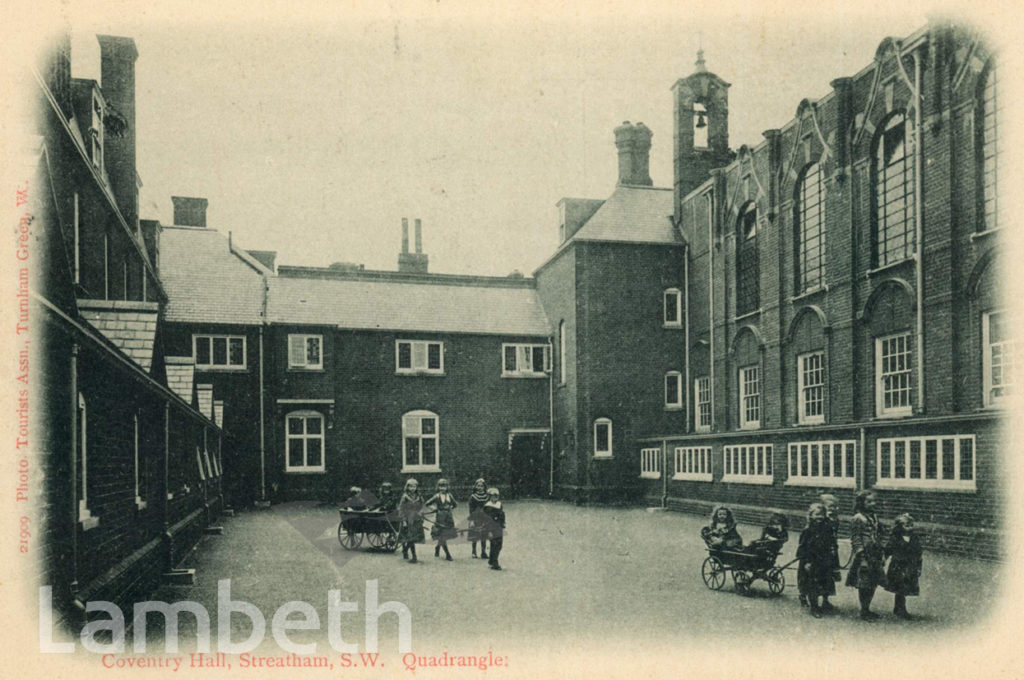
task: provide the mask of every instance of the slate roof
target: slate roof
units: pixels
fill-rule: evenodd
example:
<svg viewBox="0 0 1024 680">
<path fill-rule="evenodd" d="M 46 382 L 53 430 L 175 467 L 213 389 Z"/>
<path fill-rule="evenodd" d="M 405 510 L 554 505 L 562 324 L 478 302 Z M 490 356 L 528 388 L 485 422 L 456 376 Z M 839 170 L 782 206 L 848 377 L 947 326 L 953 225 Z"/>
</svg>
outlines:
<svg viewBox="0 0 1024 680">
<path fill-rule="evenodd" d="M 215 230 L 204 228 L 165 226 L 160 236 L 160 275 L 169 300 L 165 310 L 165 320 L 171 322 L 197 322 L 231 324 L 260 324 L 263 300 L 262 291 L 263 284 L 261 272 L 270 272 L 248 254 L 230 249 L 228 239 Z"/>
<path fill-rule="evenodd" d="M 684 241 L 672 225 L 673 205 L 673 191 L 669 189 L 620 185 L 583 226 L 569 240 L 592 240 L 649 243 L 680 244 Z"/>
<path fill-rule="evenodd" d="M 550 329 L 536 290 L 528 287 L 487 284 L 429 282 L 419 279 L 413 281 L 349 278 L 337 279 L 277 276 L 269 279 L 268 322 L 276 323 L 331 325 L 342 328 L 514 335 L 549 335 Z"/>
<path fill-rule="evenodd" d="M 187 403 L 193 405 L 194 364 L 192 356 L 180 357 L 164 356 L 168 387 Z"/>
<path fill-rule="evenodd" d="M 157 302 L 100 300 L 83 300 L 77 301 L 81 316 L 148 373 L 152 364 L 154 340 L 156 332 L 159 306 Z"/>
</svg>

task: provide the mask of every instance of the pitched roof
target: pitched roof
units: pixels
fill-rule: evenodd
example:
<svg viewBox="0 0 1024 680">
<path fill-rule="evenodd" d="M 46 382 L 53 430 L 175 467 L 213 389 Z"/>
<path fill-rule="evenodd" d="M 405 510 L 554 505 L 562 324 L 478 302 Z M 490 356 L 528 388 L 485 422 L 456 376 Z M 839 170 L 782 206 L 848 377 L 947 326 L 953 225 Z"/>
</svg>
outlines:
<svg viewBox="0 0 1024 680">
<path fill-rule="evenodd" d="M 158 302 L 131 301 L 89 300 L 82 299 L 78 301 L 81 316 L 106 337 L 145 371 L 149 371 L 152 364 L 154 342 L 157 326 Z"/>
<path fill-rule="evenodd" d="M 536 290 L 530 287 L 440 282 L 372 279 L 355 277 L 334 279 L 278 276 L 269 278 L 268 322 L 331 325 L 351 329 L 364 329 L 516 335 L 549 335 L 549 326 Z"/>
<path fill-rule="evenodd" d="M 231 249 L 228 239 L 214 229 L 169 226 L 163 228 L 160 238 L 160 273 L 168 299 L 165 314 L 166 322 L 193 322 L 251 324 L 260 323 L 263 300 L 262 290 L 263 284 L 261 273 L 268 271 L 251 256 Z"/>
<path fill-rule="evenodd" d="M 649 243 L 680 244 L 682 239 L 672 224 L 671 217 L 673 213 L 673 191 L 669 189 L 620 185 L 583 226 L 569 240 L 592 240 Z"/>
<path fill-rule="evenodd" d="M 165 365 L 168 387 L 187 403 L 193 405 L 194 362 L 192 357 L 183 357 L 165 356 Z"/>
</svg>

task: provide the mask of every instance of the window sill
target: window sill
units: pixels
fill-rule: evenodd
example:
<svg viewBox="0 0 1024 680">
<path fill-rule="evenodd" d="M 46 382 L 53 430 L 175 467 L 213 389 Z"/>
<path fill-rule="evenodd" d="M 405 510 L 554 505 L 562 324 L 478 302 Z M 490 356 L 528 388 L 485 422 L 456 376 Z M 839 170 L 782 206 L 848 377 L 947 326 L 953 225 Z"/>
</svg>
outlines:
<svg viewBox="0 0 1024 680">
<path fill-rule="evenodd" d="M 404 466 L 401 470 L 401 474 L 414 473 L 441 473 L 441 468 L 437 465 L 416 465 L 412 466 Z"/>
<path fill-rule="evenodd" d="M 396 376 L 411 377 L 444 377 L 445 373 L 442 371 L 417 371 L 397 370 L 395 373 Z"/>
<path fill-rule="evenodd" d="M 712 482 L 712 475 L 709 473 L 679 473 L 672 476 L 672 481 L 683 481 L 706 482 Z"/>
<path fill-rule="evenodd" d="M 774 480 L 772 476 L 756 476 L 734 475 L 724 475 L 721 481 L 724 483 L 737 483 L 757 485 L 772 485 Z"/>
<path fill-rule="evenodd" d="M 669 412 L 678 412 L 683 410 L 683 405 L 664 405 L 664 411 Z"/>
<path fill-rule="evenodd" d="M 821 418 L 799 420 L 793 425 L 797 427 L 806 426 L 825 425 L 825 420 L 822 416 Z"/>
<path fill-rule="evenodd" d="M 753 317 L 758 316 L 762 313 L 762 308 L 760 307 L 756 309 L 746 313 L 739 315 L 733 317 L 733 322 L 737 322 L 748 319 Z"/>
<path fill-rule="evenodd" d="M 784 483 L 785 486 L 808 486 L 830 488 L 855 488 L 856 484 L 855 478 L 835 477 L 808 477 L 790 477 Z"/>
<path fill-rule="evenodd" d="M 195 367 L 195 371 L 204 372 L 238 373 L 248 373 L 248 368 L 244 366 L 240 367 L 236 367 L 201 365 L 196 364 Z"/>
<path fill-rule="evenodd" d="M 609 453 L 605 454 L 595 454 L 591 457 L 596 460 L 613 460 L 613 455 Z"/>
<path fill-rule="evenodd" d="M 912 417 L 914 415 L 912 409 L 905 409 L 907 410 L 894 411 L 877 414 L 874 420 L 878 421 L 895 420 L 903 419 Z"/>
<path fill-rule="evenodd" d="M 93 516 L 86 510 L 84 514 L 79 518 L 79 523 L 82 527 L 83 531 L 88 531 L 99 526 L 100 520 L 98 517 Z"/>
<path fill-rule="evenodd" d="M 741 424 L 738 429 L 745 431 L 753 431 L 760 430 L 761 428 L 760 422 L 755 423 Z"/>
<path fill-rule="evenodd" d="M 684 327 L 680 321 L 679 323 L 663 323 L 663 329 L 681 329 Z"/>
<path fill-rule="evenodd" d="M 504 379 L 543 379 L 548 377 L 548 373 L 502 373 L 500 377 Z"/>
<path fill-rule="evenodd" d="M 138 511 L 144 510 L 148 507 L 148 503 L 142 499 L 138 496 L 136 496 L 135 501 L 136 506 Z"/>
<path fill-rule="evenodd" d="M 824 284 L 788 298 L 790 302 L 798 302 L 811 297 L 828 292 L 828 286 Z"/>
<path fill-rule="evenodd" d="M 969 239 L 973 242 L 1001 232 L 1003 227 L 995 227 L 997 228 L 988 229 L 984 231 L 972 233 Z"/>
<path fill-rule="evenodd" d="M 900 267 L 908 263 L 916 262 L 916 257 L 911 256 L 907 258 L 868 270 L 865 274 L 865 278 L 870 278 L 874 276 Z"/>
<path fill-rule="evenodd" d="M 694 434 L 709 434 L 713 431 L 710 426 L 705 428 L 703 427 L 694 427 Z"/>
<path fill-rule="evenodd" d="M 168 492 L 166 495 L 166 499 L 168 500 L 172 500 L 174 498 L 175 494 L 172 492 Z"/>
<path fill-rule="evenodd" d="M 659 473 L 642 472 L 640 475 L 640 479 L 647 479 L 656 480 L 661 478 L 661 474 Z"/>
<path fill-rule="evenodd" d="M 300 474 L 304 475 L 311 474 L 324 474 L 326 470 L 322 467 L 318 468 L 313 468 L 309 469 L 299 468 L 286 468 L 285 471 L 286 474 Z"/>
<path fill-rule="evenodd" d="M 322 366 L 318 367 L 290 366 L 288 368 L 288 372 L 305 373 L 323 373 L 324 369 Z"/>
<path fill-rule="evenodd" d="M 969 493 L 975 493 L 977 490 L 975 481 L 962 481 L 956 482 L 948 480 L 895 480 L 891 479 L 877 479 L 873 488 L 900 490 Z"/>
</svg>

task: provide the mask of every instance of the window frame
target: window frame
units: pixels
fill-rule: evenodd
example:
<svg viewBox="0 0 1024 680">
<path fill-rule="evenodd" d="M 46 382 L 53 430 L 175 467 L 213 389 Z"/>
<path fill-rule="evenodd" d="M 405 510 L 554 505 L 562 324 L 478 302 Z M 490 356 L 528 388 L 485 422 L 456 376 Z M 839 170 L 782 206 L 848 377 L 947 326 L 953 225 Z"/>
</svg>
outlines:
<svg viewBox="0 0 1024 680">
<path fill-rule="evenodd" d="M 977 491 L 977 462 L 978 456 L 977 439 L 975 434 L 957 434 L 903 437 L 879 437 L 875 443 L 876 469 L 875 488 L 890 489 L 922 489 L 944 491 L 973 492 Z M 944 443 L 950 440 L 954 442 L 951 467 L 955 475 L 951 478 L 942 477 L 944 470 Z M 932 440 L 935 444 L 935 478 L 928 479 L 928 444 Z M 970 479 L 963 479 L 964 441 L 970 441 Z M 902 469 L 904 474 L 897 478 L 898 465 L 897 446 L 903 443 Z M 913 445 L 916 441 L 918 445 L 917 461 L 919 477 L 911 477 L 914 464 Z M 887 460 L 883 455 L 883 450 L 887 444 L 889 448 Z"/>
<path fill-rule="evenodd" d="M 683 400 L 683 390 L 682 375 L 680 371 L 669 371 L 664 374 L 662 384 L 663 388 L 664 410 L 680 410 L 684 407 Z M 669 385 L 668 382 L 670 378 L 674 378 L 675 382 L 675 388 L 673 396 L 674 401 L 670 401 Z"/>
<path fill-rule="evenodd" d="M 560 385 L 566 385 L 567 342 L 565 325 L 565 321 L 561 320 L 559 326 L 559 367 L 558 376 Z"/>
<path fill-rule="evenodd" d="M 827 384 L 825 356 L 824 350 L 815 350 L 801 354 L 796 357 L 798 424 L 805 425 L 823 424 L 825 420 Z M 819 363 L 817 370 L 820 374 L 820 382 L 815 384 L 806 384 L 808 370 L 805 365 L 806 360 L 818 357 Z M 807 390 L 820 389 L 820 413 L 813 415 L 808 415 L 807 410 L 808 403 Z"/>
<path fill-rule="evenodd" d="M 825 268 L 827 251 L 826 236 L 826 195 L 824 174 L 819 161 L 807 165 L 802 172 L 796 187 L 795 196 L 796 208 L 794 212 L 796 229 L 796 289 L 798 294 L 804 294 L 825 287 Z M 812 269 L 806 263 L 812 259 L 808 256 L 816 251 L 817 265 Z M 813 176 L 815 190 L 812 195 L 808 190 L 808 182 Z M 815 273 L 814 277 L 808 276 L 811 272 Z M 814 203 L 809 200 L 813 194 Z"/>
<path fill-rule="evenodd" d="M 90 115 L 90 126 L 88 130 L 90 138 L 90 145 L 89 156 L 91 164 L 102 174 L 104 167 L 104 126 L 103 122 L 104 114 L 104 103 L 94 90 L 92 97 Z"/>
<path fill-rule="evenodd" d="M 912 333 L 907 330 L 874 338 L 875 406 L 876 418 L 900 418 L 913 416 L 913 370 L 914 350 Z M 886 373 L 882 370 L 884 358 L 883 349 L 883 343 L 904 337 L 906 348 L 906 367 L 903 371 Z M 906 405 L 885 408 L 885 381 L 886 377 L 898 373 L 907 374 L 907 384 L 905 388 L 899 388 L 900 392 L 906 392 Z"/>
<path fill-rule="evenodd" d="M 421 409 L 407 412 L 401 416 L 402 446 L 402 473 L 440 472 L 440 419 L 437 413 Z M 430 439 L 434 441 L 434 454 L 435 462 L 431 464 L 423 464 L 423 439 Z M 415 437 L 418 441 L 418 463 L 408 464 L 408 440 Z M 407 418 L 420 418 L 420 431 L 416 433 L 410 433 L 407 428 Z M 425 434 L 422 431 L 422 422 L 423 418 L 432 418 L 434 422 L 434 432 Z"/>
<path fill-rule="evenodd" d="M 543 378 L 549 375 L 551 370 L 551 349 L 548 343 L 502 343 L 501 350 L 501 378 Z M 542 368 L 538 372 L 533 366 L 535 359 L 534 351 L 538 349 L 542 350 Z M 508 358 L 507 351 L 513 348 L 516 367 L 512 370 L 508 369 Z M 525 370 L 519 367 L 528 356 L 531 370 Z"/>
<path fill-rule="evenodd" d="M 444 341 L 436 340 L 395 339 L 395 371 L 397 375 L 445 375 L 445 356 Z M 429 368 L 430 345 L 439 345 L 439 368 Z M 409 344 L 410 367 L 406 368 L 400 366 L 400 349 L 403 344 Z M 424 362 L 422 367 L 416 367 L 417 346 L 422 346 Z"/>
<path fill-rule="evenodd" d="M 88 490 L 88 414 L 87 401 L 80 391 L 78 397 L 78 453 L 81 470 L 81 483 L 78 495 L 78 521 L 85 532 L 99 525 L 99 518 L 93 515 L 89 507 Z M 78 476 L 76 470 L 76 481 Z"/>
<path fill-rule="evenodd" d="M 695 432 L 711 432 L 713 425 L 713 408 L 711 396 L 711 380 L 709 375 L 699 376 L 694 379 L 694 428 Z M 707 406 L 707 423 L 703 424 L 702 407 Z M 702 395 L 706 396 L 706 399 L 702 399 Z"/>
<path fill-rule="evenodd" d="M 888 116 L 879 127 L 872 150 L 872 161 L 871 188 L 873 228 L 872 250 L 874 268 L 882 268 L 913 258 L 916 254 L 915 218 L 917 208 L 914 191 L 915 174 L 914 157 L 915 151 L 909 121 L 904 110 L 898 110 Z M 903 127 L 902 135 L 903 155 L 895 161 L 885 162 L 889 141 L 889 134 L 899 126 Z M 902 218 L 898 217 L 900 210 L 890 211 L 890 207 L 899 202 L 903 203 Z M 902 249 L 892 248 L 888 245 L 902 239 Z M 902 185 L 902 193 L 894 191 Z"/>
<path fill-rule="evenodd" d="M 234 334 L 217 334 L 195 333 L 192 336 L 192 358 L 196 370 L 207 371 L 247 371 L 247 336 Z M 225 364 L 214 363 L 214 340 L 224 339 L 225 343 Z M 241 364 L 231 364 L 231 347 L 232 341 L 241 340 Z M 200 339 L 208 341 L 208 352 L 209 362 L 200 364 L 198 348 Z"/>
<path fill-rule="evenodd" d="M 855 488 L 857 473 L 857 440 L 819 440 L 790 442 L 787 447 L 787 478 L 784 485 L 841 488 Z M 839 457 L 839 469 L 841 474 L 835 475 L 837 452 Z M 822 474 L 827 466 L 829 474 Z"/>
<path fill-rule="evenodd" d="M 754 313 L 760 309 L 760 303 L 759 218 L 757 204 L 755 200 L 748 200 L 740 211 L 736 221 L 735 236 L 736 241 L 734 270 L 735 274 L 736 317 Z"/>
<path fill-rule="evenodd" d="M 142 453 L 140 449 L 139 418 L 139 413 L 137 410 L 132 417 L 133 456 L 134 462 L 134 493 L 136 506 L 140 511 L 147 507 L 148 503 L 143 497 L 144 490 L 143 487 L 143 471 L 141 466 L 142 462 Z"/>
<path fill-rule="evenodd" d="M 647 447 L 640 450 L 641 465 L 640 478 L 645 479 L 661 479 L 661 463 L 662 451 L 661 447 Z"/>
<path fill-rule="evenodd" d="M 297 410 L 284 414 L 284 473 L 289 474 L 320 474 L 326 472 L 326 418 L 322 412 L 314 410 Z M 302 454 L 303 461 L 302 465 L 292 465 L 289 456 L 290 443 L 293 439 L 303 441 Z M 307 464 L 309 454 L 307 441 L 318 440 L 320 444 L 320 465 Z M 304 430 L 300 433 L 291 433 L 289 429 L 290 419 L 302 419 Z M 308 422 L 311 420 L 320 420 L 320 433 L 309 433 Z"/>
<path fill-rule="evenodd" d="M 722 483 L 739 483 L 763 485 L 770 485 L 774 483 L 773 444 L 751 443 L 723 446 L 723 470 Z M 761 466 L 761 472 L 757 472 L 759 462 Z"/>
<path fill-rule="evenodd" d="M 712 468 L 712 446 L 676 446 L 673 452 L 674 465 L 672 479 L 677 480 L 706 482 L 711 482 L 713 477 Z"/>
<path fill-rule="evenodd" d="M 322 334 L 300 333 L 289 333 L 287 341 L 287 353 L 288 369 L 291 371 L 320 371 L 324 370 L 324 343 Z M 318 344 L 319 363 L 309 363 L 308 344 L 305 343 L 314 338 Z M 303 343 L 303 353 L 306 357 L 302 363 L 295 363 L 293 355 L 293 345 L 297 342 Z"/>
<path fill-rule="evenodd" d="M 991 342 L 991 321 L 993 316 L 1004 316 L 1008 313 L 1002 309 L 996 309 L 982 313 L 982 365 L 983 387 L 983 403 L 986 408 L 996 408 L 1004 406 L 1009 400 L 1013 392 L 1013 379 L 1014 360 L 1018 342 L 1011 338 L 995 343 Z M 1005 393 L 995 398 L 992 393 L 995 387 L 993 383 L 993 376 L 995 365 L 993 358 L 993 348 L 997 344 L 1002 348 L 999 367 L 1002 377 L 999 387 L 1010 389 Z M 1005 377 L 1008 373 L 1010 377 L 1010 383 L 1005 382 Z"/>
<path fill-rule="evenodd" d="M 606 417 L 601 417 L 594 420 L 592 429 L 593 441 L 593 458 L 609 459 L 614 457 L 613 434 L 613 424 L 612 420 Z M 607 449 L 598 449 L 598 427 L 607 426 Z"/>
<path fill-rule="evenodd" d="M 977 189 L 978 218 L 976 230 L 981 233 L 999 228 L 999 185 L 1004 184 L 1000 170 L 1000 159 L 1005 150 L 999 122 L 1001 108 L 999 92 L 998 69 L 994 62 L 990 62 L 984 71 L 977 93 L 977 104 L 979 112 L 976 125 Z M 992 196 L 986 196 L 990 190 Z"/>
<path fill-rule="evenodd" d="M 676 287 L 671 287 L 663 291 L 663 317 L 662 319 L 664 328 L 681 328 L 683 324 L 682 294 L 680 289 Z M 670 308 L 676 317 L 674 321 L 669 319 L 669 314 Z M 670 296 L 674 297 L 675 302 L 671 306 L 669 300 Z"/>
<path fill-rule="evenodd" d="M 761 384 L 762 380 L 760 362 L 743 366 L 737 368 L 738 386 L 738 402 L 739 410 L 738 417 L 739 429 L 748 430 L 760 429 L 763 417 L 762 390 Z M 748 410 L 756 409 L 757 419 L 747 418 Z M 746 378 L 749 371 L 756 371 L 755 380 L 751 381 Z M 748 393 L 747 389 L 752 382 L 757 387 L 756 391 Z M 757 400 L 749 406 L 748 400 Z"/>
</svg>

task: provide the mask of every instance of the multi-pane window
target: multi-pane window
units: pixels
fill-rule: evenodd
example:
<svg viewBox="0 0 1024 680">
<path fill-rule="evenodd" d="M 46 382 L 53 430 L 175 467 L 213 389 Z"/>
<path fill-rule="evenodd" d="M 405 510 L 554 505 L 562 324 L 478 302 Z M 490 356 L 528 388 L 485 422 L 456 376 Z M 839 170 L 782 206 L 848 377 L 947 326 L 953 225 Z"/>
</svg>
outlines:
<svg viewBox="0 0 1024 680">
<path fill-rule="evenodd" d="M 710 446 L 701 447 L 676 447 L 674 451 L 674 469 L 673 480 L 712 481 L 711 456 L 712 450 Z"/>
<path fill-rule="evenodd" d="M 323 472 L 325 468 L 324 461 L 324 419 L 322 414 L 314 411 L 298 411 L 286 415 L 286 435 L 285 468 L 287 472 Z"/>
<path fill-rule="evenodd" d="M 999 137 L 998 120 L 1000 113 L 1000 101 L 997 97 L 998 80 L 997 78 L 998 70 L 993 67 L 987 73 L 982 95 L 981 163 L 982 167 L 981 193 L 984 230 L 998 227 L 998 187 L 1001 182 L 999 170 L 1000 155 L 1002 150 Z"/>
<path fill-rule="evenodd" d="M 877 440 L 876 447 L 877 478 L 875 486 L 881 488 L 940 488 L 966 490 L 974 490 L 976 485 L 975 468 L 975 435 L 949 435 L 943 436 L 886 438 Z"/>
<path fill-rule="evenodd" d="M 103 117 L 103 109 L 102 104 L 98 97 L 94 96 L 92 101 L 91 110 L 91 116 L 89 132 L 90 138 L 90 160 L 95 167 L 102 170 L 103 166 L 103 150 L 104 140 Z"/>
<path fill-rule="evenodd" d="M 663 300 L 663 324 L 667 327 L 682 327 L 682 296 L 679 289 L 672 288 L 664 291 Z"/>
<path fill-rule="evenodd" d="M 855 483 L 856 459 L 856 442 L 851 440 L 844 441 L 823 441 L 791 442 L 788 447 L 788 457 L 789 477 L 785 484 L 798 485 L 815 485 L 837 487 L 853 487 Z"/>
<path fill-rule="evenodd" d="M 737 225 L 736 262 L 736 315 L 743 315 L 759 309 L 759 272 L 757 211 L 755 202 L 748 202 L 740 217 Z"/>
<path fill-rule="evenodd" d="M 1016 342 L 1009 336 L 1004 312 L 992 312 L 982 315 L 983 352 L 984 393 L 985 406 L 996 405 L 1013 393 L 1015 368 Z"/>
<path fill-rule="evenodd" d="M 703 432 L 710 431 L 712 424 L 711 389 L 711 382 L 709 376 L 703 376 L 695 379 L 694 384 L 695 410 L 695 429 L 699 432 Z"/>
<path fill-rule="evenodd" d="M 420 373 L 433 374 L 443 374 L 444 370 L 443 361 L 443 343 L 439 342 L 426 341 L 398 340 L 396 344 L 396 369 L 397 373 L 412 374 Z"/>
<path fill-rule="evenodd" d="M 413 411 L 404 415 L 402 419 L 403 447 L 403 472 L 430 471 L 439 471 L 439 420 L 437 414 L 427 411 Z"/>
<path fill-rule="evenodd" d="M 798 386 L 798 419 L 801 424 L 812 424 L 824 422 L 824 353 L 819 351 L 801 355 L 797 358 Z"/>
<path fill-rule="evenodd" d="M 550 347 L 545 344 L 503 344 L 502 349 L 503 362 L 502 371 L 502 376 L 542 376 L 550 371 Z"/>
<path fill-rule="evenodd" d="M 760 367 L 756 365 L 739 368 L 739 413 L 740 427 L 747 429 L 760 427 L 761 413 Z"/>
<path fill-rule="evenodd" d="M 288 337 L 288 361 L 289 368 L 311 369 L 323 369 L 323 356 L 322 349 L 323 339 L 321 335 L 291 334 Z"/>
<path fill-rule="evenodd" d="M 665 374 L 664 381 L 664 403 L 666 408 L 682 408 L 682 378 L 680 373 L 676 371 L 671 371 Z"/>
<path fill-rule="evenodd" d="M 656 479 L 660 478 L 661 474 L 661 448 L 645 448 L 641 450 L 641 478 Z"/>
<path fill-rule="evenodd" d="M 245 369 L 246 365 L 245 354 L 245 336 L 218 335 L 193 335 L 193 358 L 197 369 Z"/>
<path fill-rule="evenodd" d="M 613 453 L 612 445 L 612 420 L 605 418 L 600 418 L 594 421 L 594 457 L 612 457 Z"/>
<path fill-rule="evenodd" d="M 771 484 L 773 480 L 772 463 L 772 444 L 752 444 L 746 445 L 724 446 L 723 451 L 723 482 L 741 482 L 759 484 Z"/>
<path fill-rule="evenodd" d="M 911 337 L 908 332 L 876 339 L 876 415 L 881 416 L 901 416 L 910 415 L 912 411 L 911 400 Z"/>
<path fill-rule="evenodd" d="M 824 282 L 825 244 L 824 232 L 825 224 L 825 199 L 823 174 L 819 163 L 815 163 L 807 167 L 799 184 L 798 191 L 797 221 L 799 257 L 798 266 L 798 286 L 799 292 L 809 291 L 822 286 Z"/>
<path fill-rule="evenodd" d="M 566 379 L 567 344 L 565 322 L 561 321 L 559 325 L 559 384 L 566 384 Z"/>
<path fill-rule="evenodd" d="M 914 230 L 914 171 L 911 144 L 907 134 L 906 118 L 901 112 L 889 118 L 877 141 L 874 165 L 875 190 L 874 194 L 876 223 L 875 230 L 875 266 L 880 267 L 909 258 L 915 251 Z"/>
</svg>

